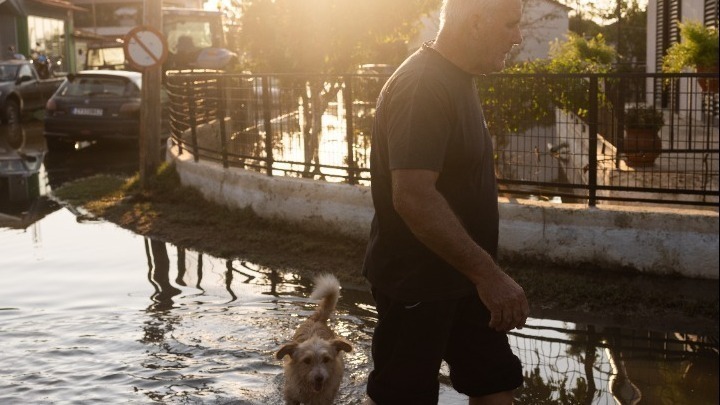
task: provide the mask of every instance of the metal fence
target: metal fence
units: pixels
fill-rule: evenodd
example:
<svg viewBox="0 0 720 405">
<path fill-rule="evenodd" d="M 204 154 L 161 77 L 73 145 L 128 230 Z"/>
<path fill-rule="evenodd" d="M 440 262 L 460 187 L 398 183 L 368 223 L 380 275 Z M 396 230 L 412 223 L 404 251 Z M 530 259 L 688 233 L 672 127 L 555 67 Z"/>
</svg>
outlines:
<svg viewBox="0 0 720 405">
<path fill-rule="evenodd" d="M 624 74 L 560 75 L 494 74 L 476 80 L 496 149 L 496 168 L 501 194 L 595 205 L 602 202 L 676 204 L 717 207 L 719 194 L 718 94 L 716 90 L 701 90 L 700 82 L 717 86 L 717 76 L 712 74 Z M 369 159 L 371 132 L 376 98 L 387 77 L 380 75 L 258 75 L 192 71 L 168 73 L 166 83 L 170 100 L 172 140 L 184 153 L 189 152 L 198 160 L 213 160 L 225 166 L 260 171 L 271 176 L 284 175 L 355 184 L 370 184 Z M 651 106 L 664 114 L 664 124 L 658 134 L 647 141 L 632 140 L 625 128 L 628 111 L 638 105 Z"/>
</svg>

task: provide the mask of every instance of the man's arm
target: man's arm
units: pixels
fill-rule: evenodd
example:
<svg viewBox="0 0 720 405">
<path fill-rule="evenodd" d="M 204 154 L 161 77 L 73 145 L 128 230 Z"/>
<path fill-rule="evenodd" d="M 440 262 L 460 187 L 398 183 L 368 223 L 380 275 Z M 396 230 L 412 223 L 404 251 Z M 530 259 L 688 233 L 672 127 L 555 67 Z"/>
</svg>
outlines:
<svg viewBox="0 0 720 405">
<path fill-rule="evenodd" d="M 427 170 L 392 170 L 392 186 L 393 204 L 395 209 L 416 237 L 429 248 L 466 276 L 476 287 L 479 297 L 492 313 L 489 326 L 499 331 L 508 331 L 514 328 L 521 328 L 529 314 L 529 306 L 523 290 L 515 281 L 502 271 L 489 254 L 470 237 L 445 199 L 437 190 L 435 186 L 439 173 Z"/>
</svg>

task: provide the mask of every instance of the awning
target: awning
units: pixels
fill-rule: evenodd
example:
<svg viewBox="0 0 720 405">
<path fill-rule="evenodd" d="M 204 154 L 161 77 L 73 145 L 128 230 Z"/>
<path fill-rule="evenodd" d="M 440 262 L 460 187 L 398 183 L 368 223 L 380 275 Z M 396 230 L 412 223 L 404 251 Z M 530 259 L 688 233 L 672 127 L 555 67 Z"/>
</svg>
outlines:
<svg viewBox="0 0 720 405">
<path fill-rule="evenodd" d="M 0 0 L 0 11 L 5 13 L 19 16 L 26 15 L 26 13 L 22 5 L 19 0 Z"/>
<path fill-rule="evenodd" d="M 31 0 L 33 1 L 47 6 L 60 8 L 70 10 L 76 11 L 87 12 L 88 10 L 84 8 L 74 5 L 68 1 L 64 0 Z"/>
</svg>

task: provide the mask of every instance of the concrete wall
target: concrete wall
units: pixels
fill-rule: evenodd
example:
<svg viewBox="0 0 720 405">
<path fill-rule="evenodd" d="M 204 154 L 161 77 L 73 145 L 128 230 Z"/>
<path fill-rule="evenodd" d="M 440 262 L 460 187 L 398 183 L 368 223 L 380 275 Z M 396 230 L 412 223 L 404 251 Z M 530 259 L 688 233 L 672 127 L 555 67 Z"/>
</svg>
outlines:
<svg viewBox="0 0 720 405">
<path fill-rule="evenodd" d="M 584 205 L 558 204 L 536 201 L 500 199 L 501 228 L 500 233 L 500 259 L 516 259 L 567 266 L 583 265 L 618 270 L 637 270 L 644 272 L 662 274 L 679 274 L 690 277 L 718 279 L 719 267 L 719 217 L 716 211 L 604 206 L 590 209 Z M 197 189 L 210 200 L 232 207 L 250 207 L 261 216 L 278 218 L 295 222 L 304 226 L 329 226 L 345 233 L 363 238 L 367 237 L 373 212 L 369 188 L 287 177 L 270 177 L 264 174 L 233 168 L 224 170 L 221 165 L 205 161 L 195 162 L 188 152 L 178 156 L 178 149 L 169 145 L 167 159 L 174 162 L 183 184 Z"/>
</svg>

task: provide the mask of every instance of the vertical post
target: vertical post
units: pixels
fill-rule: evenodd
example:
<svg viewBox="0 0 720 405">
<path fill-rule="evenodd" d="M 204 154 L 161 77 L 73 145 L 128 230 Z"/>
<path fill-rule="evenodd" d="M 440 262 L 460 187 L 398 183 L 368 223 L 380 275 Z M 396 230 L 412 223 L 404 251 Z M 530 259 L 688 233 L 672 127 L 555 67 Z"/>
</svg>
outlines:
<svg viewBox="0 0 720 405">
<path fill-rule="evenodd" d="M 161 103 L 162 65 L 145 68 L 142 77 L 142 104 L 140 122 L 140 143 L 139 147 L 140 153 L 140 183 L 143 188 L 147 187 L 149 177 L 154 175 L 160 162 Z M 162 33 L 162 0 L 144 0 L 144 21 L 145 25 L 156 29 Z"/>
<path fill-rule="evenodd" d="M 75 39 L 73 35 L 74 27 L 73 10 L 67 10 L 67 23 L 65 26 L 65 48 L 64 50 L 66 58 L 66 62 L 64 64 L 67 73 L 77 73 L 76 52 Z"/>
<path fill-rule="evenodd" d="M 193 157 L 195 162 L 199 162 L 199 149 L 197 135 L 197 114 L 196 110 L 195 87 L 195 83 L 193 77 L 187 77 L 185 84 L 188 96 L 188 112 L 190 120 L 191 142 Z"/>
<path fill-rule="evenodd" d="M 218 102 L 218 112 L 217 117 L 219 121 L 221 148 L 221 157 L 224 169 L 229 167 L 227 146 L 226 123 L 226 90 L 225 92 L 226 84 L 225 75 L 216 75 L 216 82 Z"/>
<path fill-rule="evenodd" d="M 271 124 L 271 110 L 272 106 L 271 101 L 271 91 L 269 83 L 269 76 L 265 75 L 262 78 L 262 89 L 263 111 L 263 117 L 265 133 L 265 145 L 267 172 L 267 176 L 272 176 L 273 156 L 273 136 Z"/>
<path fill-rule="evenodd" d="M 588 205 L 592 207 L 596 206 L 597 202 L 597 169 L 598 165 L 597 158 L 598 126 L 598 76 L 593 74 L 590 78 L 588 120 L 589 143 L 588 160 L 588 182 L 589 192 Z"/>
<path fill-rule="evenodd" d="M 344 81 L 345 85 L 343 91 L 345 111 L 346 125 L 347 158 L 348 174 L 348 180 L 349 184 L 357 184 L 357 169 L 354 154 L 354 129 L 353 122 L 354 118 L 352 88 L 352 76 L 346 76 Z"/>
<path fill-rule="evenodd" d="M 615 169 L 620 169 L 621 154 L 624 153 L 625 143 L 624 129 L 625 117 L 625 105 L 627 81 L 623 76 L 619 76 L 619 84 L 617 92 L 617 99 L 615 103 L 615 117 L 616 117 L 614 130 L 616 135 L 615 136 L 616 153 L 615 156 Z"/>
</svg>

